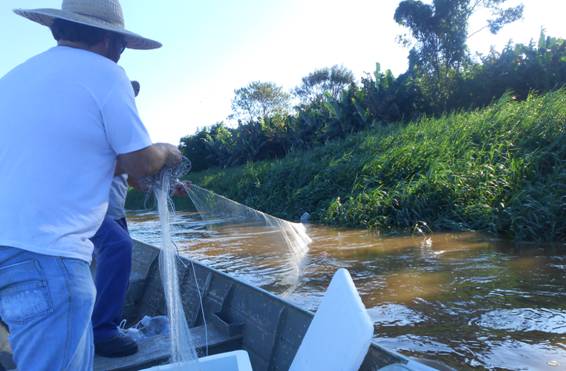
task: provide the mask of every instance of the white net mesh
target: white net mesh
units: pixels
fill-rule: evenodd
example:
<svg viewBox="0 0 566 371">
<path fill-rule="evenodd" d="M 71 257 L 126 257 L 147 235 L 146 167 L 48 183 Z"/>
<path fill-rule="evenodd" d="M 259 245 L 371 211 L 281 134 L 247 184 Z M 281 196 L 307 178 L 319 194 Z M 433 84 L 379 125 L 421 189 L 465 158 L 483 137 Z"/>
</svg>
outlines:
<svg viewBox="0 0 566 371">
<path fill-rule="evenodd" d="M 245 239 L 241 232 L 245 230 L 254 235 L 256 246 L 260 240 L 265 254 L 274 254 L 285 257 L 285 267 L 278 267 L 282 270 L 287 272 L 282 283 L 290 286 L 290 290 L 294 289 L 299 282 L 305 262 L 308 246 L 312 242 L 306 231 L 305 225 L 298 223 L 294 223 L 281 219 L 272 216 L 251 208 L 193 184 L 186 190 L 198 211 L 201 218 L 207 222 L 208 229 L 220 225 L 237 225 L 239 228 L 223 228 L 224 234 L 233 231 L 237 234 L 233 238 L 240 238 L 245 244 Z"/>
<path fill-rule="evenodd" d="M 211 221 L 208 226 L 223 225 L 235 225 L 253 230 L 255 235 L 260 235 L 266 254 L 275 254 L 286 257 L 285 267 L 278 267 L 285 272 L 283 284 L 289 286 L 286 293 L 293 291 L 298 285 L 305 262 L 308 247 L 311 242 L 304 225 L 283 220 L 253 209 L 195 185 L 184 188 L 198 211 L 201 218 L 206 221 Z M 177 269 L 178 252 L 171 236 L 171 216 L 175 212 L 169 195 L 173 187 L 184 184 L 178 180 L 190 171 L 190 162 L 186 158 L 179 167 L 174 169 L 165 169 L 160 173 L 145 180 L 146 186 L 153 191 L 157 202 L 161 228 L 161 252 L 159 258 L 160 268 L 169 319 L 172 363 L 183 363 L 184 370 L 199 370 L 198 358 L 184 311 L 181 297 Z M 241 234 L 243 228 L 235 229 Z M 235 238 L 242 238 L 238 234 Z"/>
<path fill-rule="evenodd" d="M 170 228 L 171 222 L 170 217 L 171 215 L 169 194 L 171 186 L 171 171 L 164 170 L 160 175 L 160 181 L 154 185 L 153 190 L 157 202 L 161 225 L 161 233 L 162 249 L 159 256 L 160 270 L 167 307 L 170 329 L 171 361 L 173 363 L 185 362 L 184 369 L 191 370 L 199 370 L 198 362 L 198 358 L 186 318 L 180 294 L 179 283 L 177 269 L 177 250 L 171 238 L 171 233 Z"/>
</svg>

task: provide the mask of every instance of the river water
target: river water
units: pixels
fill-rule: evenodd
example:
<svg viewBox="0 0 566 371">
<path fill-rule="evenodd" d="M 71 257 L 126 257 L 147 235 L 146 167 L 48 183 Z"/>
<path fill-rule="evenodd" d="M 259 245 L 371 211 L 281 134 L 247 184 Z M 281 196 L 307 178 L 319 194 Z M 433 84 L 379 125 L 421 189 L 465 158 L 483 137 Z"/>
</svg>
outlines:
<svg viewBox="0 0 566 371">
<path fill-rule="evenodd" d="M 432 234 L 425 236 L 382 238 L 368 231 L 336 229 L 318 226 L 307 226 L 307 232 L 312 239 L 303 274 L 298 286 L 286 299 L 306 309 L 315 310 L 334 272 L 339 268 L 348 268 L 374 323 L 376 342 L 405 355 L 436 360 L 459 369 L 566 370 L 566 246 L 519 246 L 473 233 Z M 194 213 L 178 213 L 173 222 L 173 237 L 181 252 L 201 262 L 276 294 L 284 293 L 289 287 L 280 284 L 286 272 L 281 269 L 285 256 L 265 248 L 266 236 L 257 226 L 217 226 L 209 229 Z M 155 246 L 159 244 L 159 221 L 156 213 L 131 213 L 128 217 L 132 237 Z"/>
</svg>

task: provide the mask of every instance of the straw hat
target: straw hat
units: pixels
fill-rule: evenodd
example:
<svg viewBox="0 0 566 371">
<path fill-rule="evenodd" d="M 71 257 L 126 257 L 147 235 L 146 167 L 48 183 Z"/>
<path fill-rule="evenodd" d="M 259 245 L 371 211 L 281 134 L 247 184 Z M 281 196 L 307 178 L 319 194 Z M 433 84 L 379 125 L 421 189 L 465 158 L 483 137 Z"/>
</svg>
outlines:
<svg viewBox="0 0 566 371">
<path fill-rule="evenodd" d="M 117 33 L 123 35 L 125 38 L 127 48 L 136 49 L 153 49 L 161 47 L 161 43 L 141 36 L 125 29 L 122 9 L 118 0 L 63 0 L 62 5 L 62 9 L 15 9 L 14 12 L 19 15 L 48 27 L 50 27 L 55 19 L 61 19 L 97 28 Z"/>
</svg>

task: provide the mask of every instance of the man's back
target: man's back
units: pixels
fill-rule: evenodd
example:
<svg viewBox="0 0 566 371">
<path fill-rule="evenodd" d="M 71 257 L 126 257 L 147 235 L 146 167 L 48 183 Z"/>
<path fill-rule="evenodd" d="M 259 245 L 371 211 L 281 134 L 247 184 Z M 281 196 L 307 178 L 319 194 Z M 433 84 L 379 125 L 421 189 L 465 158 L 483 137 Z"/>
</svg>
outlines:
<svg viewBox="0 0 566 371">
<path fill-rule="evenodd" d="M 109 189 L 117 155 L 137 150 L 151 144 L 137 114 L 130 82 L 121 68 L 107 58 L 85 50 L 59 46 L 32 58 L 10 72 L 0 80 L 0 215 L 0 244 L 45 254 L 78 258 L 89 261 L 93 245 L 88 240 L 95 232 L 106 211 Z"/>
<path fill-rule="evenodd" d="M 10 340 L 15 362 L 19 370 L 92 370 L 94 349 L 91 317 L 96 294 L 89 266 L 93 247 L 89 240 L 102 222 L 107 208 L 109 188 L 115 169 L 138 178 L 155 174 L 165 166 L 175 167 L 181 160 L 181 153 L 175 146 L 163 143 L 153 144 L 138 116 L 131 85 L 123 70 L 116 65 L 125 49 L 157 49 L 161 44 L 125 29 L 122 9 L 118 0 L 63 0 L 60 9 L 15 9 L 16 14 L 47 27 L 59 46 L 28 60 L 0 79 L 0 277 L 0 316 L 10 329 Z"/>
</svg>

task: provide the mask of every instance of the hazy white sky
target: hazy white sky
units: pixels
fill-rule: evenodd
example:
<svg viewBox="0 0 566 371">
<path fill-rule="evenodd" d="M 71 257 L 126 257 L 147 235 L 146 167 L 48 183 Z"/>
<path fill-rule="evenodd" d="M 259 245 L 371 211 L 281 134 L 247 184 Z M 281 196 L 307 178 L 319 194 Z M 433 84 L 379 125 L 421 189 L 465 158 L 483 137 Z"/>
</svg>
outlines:
<svg viewBox="0 0 566 371">
<path fill-rule="evenodd" d="M 182 136 L 194 133 L 197 127 L 207 126 L 224 119 L 229 113 L 234 90 L 254 80 L 272 81 L 288 89 L 299 85 L 301 78 L 317 68 L 341 64 L 353 71 L 358 79 L 366 72 L 373 72 L 376 62 L 398 74 L 405 71 L 408 51 L 396 43 L 396 36 L 403 31 L 392 19 L 399 0 L 212 0 L 204 1 L 182 0 L 122 0 L 127 26 L 130 30 L 161 41 L 164 47 L 155 51 L 126 51 L 120 63 L 131 78 L 141 82 L 142 88 L 138 101 L 138 107 L 154 141 L 164 141 L 177 144 Z M 60 8 L 61 0 L 0 0 L 0 42 L 4 48 L 0 62 L 0 76 L 23 61 L 55 44 L 48 30 L 12 13 L 13 8 Z M 472 37 L 468 43 L 473 52 L 486 53 L 493 44 L 500 50 L 509 39 L 524 43 L 537 38 L 543 26 L 549 35 L 566 38 L 566 28 L 563 21 L 566 9 L 566 0 L 522 0 L 525 7 L 525 19 L 506 27 L 496 37 L 485 31 Z M 470 31 L 480 28 L 485 22 L 485 15 L 479 15 L 473 19 Z"/>
</svg>

